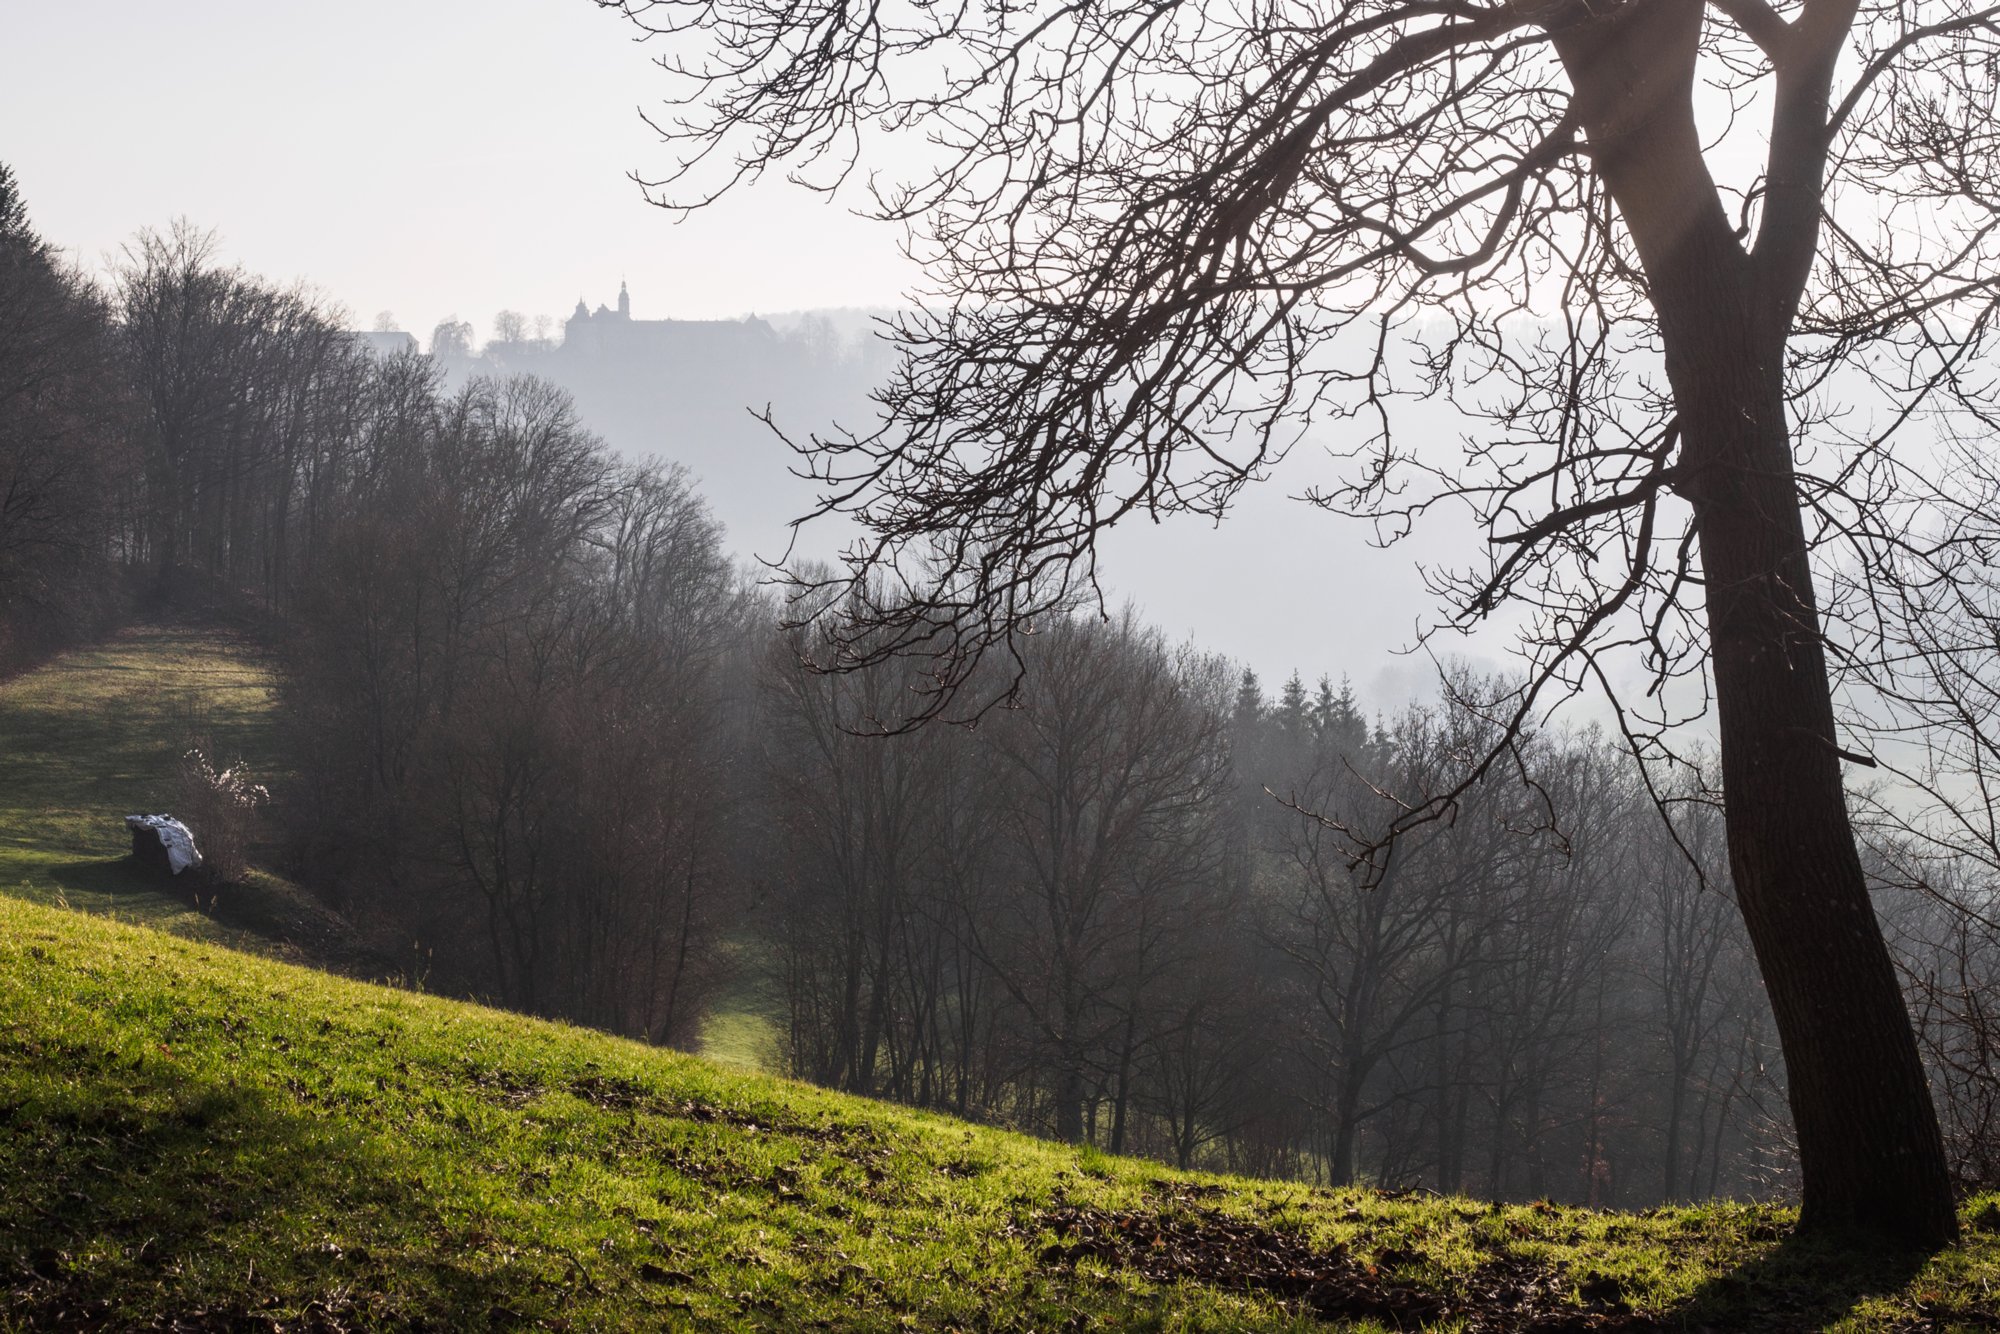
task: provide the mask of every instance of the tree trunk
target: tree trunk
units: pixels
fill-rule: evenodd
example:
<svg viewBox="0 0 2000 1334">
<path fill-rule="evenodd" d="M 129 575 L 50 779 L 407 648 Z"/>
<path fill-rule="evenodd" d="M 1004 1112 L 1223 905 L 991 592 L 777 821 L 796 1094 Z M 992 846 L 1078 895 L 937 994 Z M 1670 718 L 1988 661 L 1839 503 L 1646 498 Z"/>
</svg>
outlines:
<svg viewBox="0 0 2000 1334">
<path fill-rule="evenodd" d="M 1059 1053 L 1054 1092 L 1054 1132 L 1057 1139 L 1072 1143 L 1083 1142 L 1084 1079 L 1080 1060 L 1069 1051 L 1066 1042 Z"/>
<path fill-rule="evenodd" d="M 1355 1153 L 1357 1130 L 1355 1101 L 1344 1082 L 1336 1113 L 1334 1134 L 1329 1165 L 1329 1185 L 1338 1188 L 1353 1184 L 1355 1177 Z"/>
<path fill-rule="evenodd" d="M 1663 1155 L 1661 1201 L 1669 1204 L 1679 1198 L 1679 1159 L 1682 1120 L 1686 1101 L 1686 1087 L 1677 1053 L 1669 1089 L 1669 1106 Z"/>
<path fill-rule="evenodd" d="M 1784 393 L 1785 350 L 1818 230 L 1818 139 L 1836 46 L 1799 54 L 1777 85 L 1772 186 L 1754 256 L 1743 249 L 1707 167 L 1693 113 L 1693 83 L 1703 21 L 1702 0 L 1657 0 L 1554 35 L 1594 160 L 1631 232 L 1658 317 L 1682 440 L 1672 485 L 1693 507 L 1705 586 L 1732 878 L 1777 1024 L 1786 1064 L 1803 1184 L 1801 1230 L 1866 1227 L 1912 1245 L 1936 1246 L 1956 1235 L 1956 1220 L 1942 1143 L 1905 1004 L 1870 900 L 1845 806 L 1831 699 L 1798 493 Z"/>
<path fill-rule="evenodd" d="M 1915 1244 L 1938 1244 L 1956 1235 L 1956 1219 L 1942 1142 L 1904 999 L 1872 905 L 1847 812 L 1836 729 L 1783 394 L 1783 340 L 1757 328 L 1754 283 L 1738 250 L 1722 251 L 1711 229 L 1696 228 L 1655 285 L 1683 437 L 1676 487 L 1693 506 L 1702 562 L 1732 879 L 1780 1033 L 1803 1180 L 1801 1229 L 1866 1227 Z"/>
<path fill-rule="evenodd" d="M 1695 506 L 1704 569 L 1732 875 L 1784 1048 L 1803 1182 L 1801 1228 L 1868 1226 L 1915 1243 L 1940 1243 L 1955 1235 L 1956 1223 L 1942 1142 L 1898 980 L 1871 904 L 1845 804 L 1833 714 L 1777 366 L 1759 366 L 1718 329 L 1701 377 L 1710 388 L 1684 407 L 1685 457 L 1698 463 L 1686 489 Z"/>
<path fill-rule="evenodd" d="M 1135 995 L 1127 1010 L 1120 1049 L 1120 1058 L 1116 1077 L 1114 1110 L 1110 1146 L 1110 1153 L 1123 1155 L 1125 1147 L 1131 1069 L 1134 1055 L 1137 1000 Z"/>
</svg>

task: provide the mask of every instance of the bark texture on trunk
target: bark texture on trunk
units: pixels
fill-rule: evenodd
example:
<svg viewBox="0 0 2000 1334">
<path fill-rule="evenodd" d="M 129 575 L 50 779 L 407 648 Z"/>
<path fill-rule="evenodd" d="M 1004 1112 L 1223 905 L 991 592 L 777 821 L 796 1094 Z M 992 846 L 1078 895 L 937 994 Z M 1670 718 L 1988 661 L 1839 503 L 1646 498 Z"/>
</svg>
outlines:
<svg viewBox="0 0 2000 1334">
<path fill-rule="evenodd" d="M 1719 202 L 1693 118 L 1692 84 L 1703 17 L 1702 0 L 1653 0 L 1556 36 L 1593 157 L 1634 239 L 1658 316 L 1682 439 L 1672 485 L 1693 507 L 1705 586 L 1732 876 L 1782 1041 L 1803 1184 L 1801 1229 L 1866 1228 L 1918 1246 L 1938 1245 L 1956 1234 L 1956 1219 L 1942 1142 L 1899 982 L 1870 901 L 1845 802 L 1832 703 L 1798 491 L 1784 392 L 1785 349 L 1813 236 L 1776 236 L 1747 253 Z M 1823 115 L 1824 87 L 1781 74 L 1779 119 Z M 1794 225 L 1816 229 L 1817 210 Z"/>
<path fill-rule="evenodd" d="M 1729 369 L 1730 340 L 1718 339 L 1698 361 L 1706 389 L 1684 408 L 1685 456 L 1698 462 L 1686 486 L 1695 507 L 1704 571 L 1732 877 L 1783 1044 L 1803 1179 L 1802 1227 L 1865 1226 L 1924 1243 L 1950 1239 L 1956 1224 L 1941 1138 L 1899 982 L 1869 898 L 1846 807 L 1824 655 L 1777 375 L 1744 357 Z"/>
</svg>

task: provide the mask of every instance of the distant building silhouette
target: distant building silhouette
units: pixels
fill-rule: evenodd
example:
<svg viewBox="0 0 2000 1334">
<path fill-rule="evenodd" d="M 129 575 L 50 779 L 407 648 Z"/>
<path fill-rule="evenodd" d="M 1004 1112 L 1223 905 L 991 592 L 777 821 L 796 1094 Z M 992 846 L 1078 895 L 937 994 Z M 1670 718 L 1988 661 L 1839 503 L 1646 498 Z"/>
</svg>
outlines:
<svg viewBox="0 0 2000 1334">
<path fill-rule="evenodd" d="M 461 384 L 476 376 L 533 375 L 569 392 L 582 421 L 628 459 L 663 458 L 689 467 L 739 553 L 782 554 L 793 540 L 789 522 L 813 507 L 816 488 L 793 474 L 793 450 L 757 414 L 767 411 L 798 436 L 842 424 L 867 424 L 875 415 L 867 391 L 889 371 L 888 345 L 872 339 L 845 342 L 826 321 L 782 333 L 762 317 L 718 320 L 634 319 L 630 289 L 621 283 L 613 306 L 578 301 L 558 343 L 548 340 L 488 341 L 476 356 L 446 358 L 439 363 L 449 382 Z M 831 555 L 833 547 L 814 547 L 813 555 Z M 815 541 L 832 530 L 815 529 Z"/>
<path fill-rule="evenodd" d="M 663 356 L 699 362 L 725 361 L 744 354 L 768 356 L 779 340 L 776 332 L 766 321 L 753 317 L 735 320 L 633 320 L 631 313 L 631 298 L 626 284 L 621 281 L 615 310 L 600 303 L 593 312 L 581 297 L 566 324 L 562 352 L 571 357 L 579 355 L 593 358 L 654 361 Z"/>
</svg>

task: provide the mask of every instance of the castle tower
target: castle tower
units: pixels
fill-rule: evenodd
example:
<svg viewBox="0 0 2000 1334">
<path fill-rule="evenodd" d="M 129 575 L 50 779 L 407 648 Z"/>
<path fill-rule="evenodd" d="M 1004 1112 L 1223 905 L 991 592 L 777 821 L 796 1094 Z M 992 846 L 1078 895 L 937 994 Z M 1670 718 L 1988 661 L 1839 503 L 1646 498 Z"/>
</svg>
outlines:
<svg viewBox="0 0 2000 1334">
<path fill-rule="evenodd" d="M 621 319 L 630 320 L 630 299 L 625 282 L 621 279 L 620 291 L 618 296 L 617 311 Z"/>
</svg>

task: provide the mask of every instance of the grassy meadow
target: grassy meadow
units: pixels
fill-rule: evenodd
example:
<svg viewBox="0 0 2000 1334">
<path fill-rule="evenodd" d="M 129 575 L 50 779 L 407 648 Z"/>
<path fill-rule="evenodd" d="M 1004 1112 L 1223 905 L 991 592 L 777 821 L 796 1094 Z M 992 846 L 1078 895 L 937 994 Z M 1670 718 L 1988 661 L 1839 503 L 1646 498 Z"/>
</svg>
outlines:
<svg viewBox="0 0 2000 1334">
<path fill-rule="evenodd" d="M 272 770 L 271 676 L 247 645 L 207 632 L 150 626 L 0 686 L 0 1329 L 353 1330 L 511 1329 L 1214 1330 L 1982 1329 L 2000 1327 L 2000 1202 L 1969 1201 L 1965 1241 L 1937 1257 L 1900 1257 L 1791 1241 L 1786 1209 L 1716 1204 L 1629 1214 L 1358 1189 L 1333 1191 L 1185 1173 L 818 1090 L 758 1073 L 771 1037 L 751 987 L 710 1026 L 712 1061 L 300 966 L 364 958 L 340 923 L 278 877 L 260 873 L 241 903 L 200 908 L 129 866 L 121 815 L 162 805 L 185 737 L 210 735 L 224 758 Z"/>
<path fill-rule="evenodd" d="M 203 743 L 219 768 L 242 761 L 259 777 L 278 773 L 271 669 L 249 641 L 220 629 L 150 624 L 133 626 L 101 644 L 71 652 L 40 669 L 0 683 L 0 895 L 90 912 L 259 953 L 369 974 L 384 972 L 382 961 L 370 957 L 346 924 L 281 877 L 260 869 L 224 903 L 198 905 L 187 888 L 149 873 L 131 862 L 123 815 L 172 808 L 176 764 L 191 744 Z"/>
<path fill-rule="evenodd" d="M 1787 1243 L 1784 1210 L 1714 1205 L 1630 1215 L 1194 1176 L 867 1102 L 572 1028 L 345 979 L 89 915 L 0 898 L 0 1274 L 0 1328 L 1058 1329 L 1486 1329 L 1983 1327 L 1994 1311 L 1986 1287 L 2000 1272 L 2000 1238 L 1974 1227 L 1965 1246 L 1925 1262 L 1871 1261 Z"/>
</svg>

